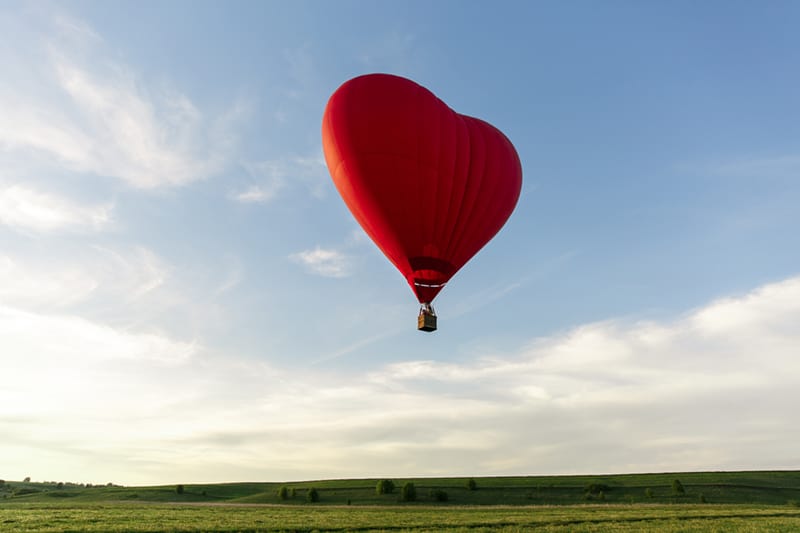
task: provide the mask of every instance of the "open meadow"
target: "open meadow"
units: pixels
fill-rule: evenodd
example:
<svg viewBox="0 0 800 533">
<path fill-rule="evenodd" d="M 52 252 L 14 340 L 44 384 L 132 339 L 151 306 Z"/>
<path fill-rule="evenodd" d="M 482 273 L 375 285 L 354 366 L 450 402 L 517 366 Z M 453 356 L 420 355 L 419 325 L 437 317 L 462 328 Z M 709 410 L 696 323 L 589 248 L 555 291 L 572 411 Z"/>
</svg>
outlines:
<svg viewBox="0 0 800 533">
<path fill-rule="evenodd" d="M 711 531 L 800 531 L 800 472 L 733 472 L 586 476 L 464 478 L 427 478 L 395 480 L 379 495 L 380 479 L 306 481 L 290 483 L 240 483 L 149 487 L 91 486 L 63 483 L 4 482 L 0 488 L 0 529 L 4 532 L 125 531 L 137 532 L 188 531 L 521 531 Z M 413 493 L 409 496 L 408 486 L 413 484 Z"/>
<path fill-rule="evenodd" d="M 0 530 L 12 532 L 121 531 L 140 532 L 171 531 L 445 531 L 502 531 L 587 532 L 591 531 L 716 532 L 744 531 L 791 532 L 800 530 L 800 508 L 736 505 L 657 504 L 651 505 L 503 506 L 465 507 L 399 506 L 307 506 L 211 504 L 116 504 L 36 505 L 0 508 Z"/>
</svg>

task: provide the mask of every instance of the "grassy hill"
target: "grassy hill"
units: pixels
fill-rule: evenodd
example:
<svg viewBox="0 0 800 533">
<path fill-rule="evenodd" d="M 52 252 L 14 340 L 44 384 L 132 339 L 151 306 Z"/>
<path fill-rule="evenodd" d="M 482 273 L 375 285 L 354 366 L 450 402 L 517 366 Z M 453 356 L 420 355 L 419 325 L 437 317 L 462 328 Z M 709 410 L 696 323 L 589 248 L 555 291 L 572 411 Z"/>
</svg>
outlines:
<svg viewBox="0 0 800 533">
<path fill-rule="evenodd" d="M 0 506 L 30 503 L 67 504 L 116 502 L 123 501 L 192 503 L 275 504 L 306 505 L 308 492 L 313 487 L 319 495 L 319 505 L 414 505 L 400 500 L 401 488 L 408 481 L 416 487 L 416 503 L 454 506 L 471 505 L 568 505 L 591 503 L 704 503 L 726 504 L 800 505 L 800 471 L 754 471 L 750 472 L 709 472 L 576 476 L 474 477 L 476 490 L 468 490 L 468 478 L 394 478 L 394 493 L 380 495 L 375 492 L 378 479 L 358 479 L 260 483 L 186 484 L 179 493 L 177 485 L 125 487 L 116 485 L 86 486 L 68 483 L 51 483 L 6 481 L 0 485 Z M 279 499 L 278 492 L 282 486 L 287 488 L 288 496 L 286 500 Z M 678 479 L 685 492 L 679 494 L 672 485 Z"/>
</svg>

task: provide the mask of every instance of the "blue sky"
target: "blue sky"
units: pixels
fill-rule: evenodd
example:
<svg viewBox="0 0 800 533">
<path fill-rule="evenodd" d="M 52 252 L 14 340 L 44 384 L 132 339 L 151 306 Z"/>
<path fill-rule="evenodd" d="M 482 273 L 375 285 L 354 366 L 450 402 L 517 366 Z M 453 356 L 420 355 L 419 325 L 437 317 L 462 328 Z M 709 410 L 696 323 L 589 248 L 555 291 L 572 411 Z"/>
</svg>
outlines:
<svg viewBox="0 0 800 533">
<path fill-rule="evenodd" d="M 2 3 L 0 13 L 0 223 L 0 478 L 123 484 L 438 475 L 550 474 L 799 467 L 797 411 L 800 371 L 800 255 L 799 6 L 790 2 L 395 2 L 114 2 Z M 524 173 L 522 197 L 506 227 L 453 280 L 436 300 L 440 329 L 432 335 L 415 331 L 417 303 L 406 283 L 357 226 L 337 194 L 323 162 L 320 133 L 322 111 L 330 94 L 346 79 L 369 72 L 393 72 L 425 85 L 457 111 L 487 120 L 505 132 L 519 151 Z"/>
</svg>

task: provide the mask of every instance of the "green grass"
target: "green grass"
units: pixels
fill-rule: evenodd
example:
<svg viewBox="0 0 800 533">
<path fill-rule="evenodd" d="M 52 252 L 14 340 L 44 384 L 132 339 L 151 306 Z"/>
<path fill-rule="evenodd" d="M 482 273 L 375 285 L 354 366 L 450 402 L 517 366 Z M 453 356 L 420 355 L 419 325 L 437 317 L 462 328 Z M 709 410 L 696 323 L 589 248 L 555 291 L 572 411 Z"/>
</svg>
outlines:
<svg viewBox="0 0 800 533">
<path fill-rule="evenodd" d="M 800 530 L 800 508 L 739 506 L 697 505 L 505 506 L 455 507 L 442 508 L 427 506 L 400 507 L 396 506 L 360 507 L 314 506 L 243 506 L 223 505 L 121 504 L 86 504 L 75 506 L 24 505 L 0 508 L 0 530 L 11 532 L 119 531 L 142 532 L 165 531 L 187 532 L 202 531 L 397 531 L 524 531 L 532 529 L 549 532 L 584 531 L 662 531 L 668 532 L 753 531 L 787 532 Z"/>
<path fill-rule="evenodd" d="M 782 471 L 774 472 L 720 472 L 586 476 L 476 477 L 477 490 L 467 490 L 467 478 L 394 478 L 394 494 L 376 495 L 377 479 L 330 480 L 271 483 L 184 484 L 183 494 L 178 494 L 175 485 L 140 487 L 101 486 L 87 487 L 70 484 L 10 482 L 0 483 L 0 532 L 111 531 L 475 531 L 607 531 L 800 531 L 800 472 Z M 407 481 L 415 483 L 418 499 L 415 503 L 399 501 L 400 487 Z M 308 504 L 305 493 L 313 486 L 320 494 L 320 503 Z M 295 497 L 281 502 L 277 494 L 282 485 L 295 492 Z M 679 478 L 686 492 L 682 495 L 673 494 L 672 483 Z M 447 502 L 436 502 L 432 492 L 439 490 L 448 493 Z"/>
</svg>

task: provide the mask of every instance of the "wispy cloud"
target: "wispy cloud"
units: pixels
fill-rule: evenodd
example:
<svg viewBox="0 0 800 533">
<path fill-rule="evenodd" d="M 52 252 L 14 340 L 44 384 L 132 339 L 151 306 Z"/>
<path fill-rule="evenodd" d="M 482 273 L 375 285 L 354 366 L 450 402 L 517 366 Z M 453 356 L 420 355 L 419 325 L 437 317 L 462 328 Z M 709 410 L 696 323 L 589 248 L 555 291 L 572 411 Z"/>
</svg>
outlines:
<svg viewBox="0 0 800 533">
<path fill-rule="evenodd" d="M 106 47 L 101 37 L 83 22 L 60 16 L 53 20 L 54 33 L 41 55 L 29 52 L 38 63 L 42 57 L 45 62 L 36 83 L 37 91 L 30 91 L 23 85 L 0 90 L 0 148 L 18 158 L 48 156 L 53 163 L 70 172 L 87 173 L 117 178 L 136 188 L 148 189 L 179 186 L 206 178 L 218 172 L 227 164 L 235 139 L 231 127 L 243 110 L 237 103 L 231 110 L 212 117 L 197 108 L 188 96 L 172 89 L 154 86 L 128 66 L 104 54 Z"/>
<path fill-rule="evenodd" d="M 89 126 L 87 136 L 91 138 L 93 147 L 92 155 L 85 170 L 115 176 L 138 188 L 154 188 L 164 186 L 177 186 L 209 177 L 222 167 L 231 143 L 220 123 L 207 123 L 203 115 L 185 95 L 179 93 L 165 94 L 153 97 L 139 87 L 135 76 L 119 65 L 100 76 L 71 62 L 68 58 L 56 56 L 54 63 L 61 87 L 71 98 L 75 105 L 75 109 Z"/>
<path fill-rule="evenodd" d="M 785 178 L 794 179 L 800 174 L 800 155 L 792 154 L 781 154 L 783 155 L 740 157 L 712 164 L 709 169 L 715 173 L 728 176 L 762 178 L 781 179 Z"/>
<path fill-rule="evenodd" d="M 275 195 L 280 186 L 274 186 L 270 188 L 260 185 L 252 185 L 247 188 L 239 192 L 231 193 L 230 197 L 236 201 L 243 203 L 268 203 Z"/>
<path fill-rule="evenodd" d="M 289 256 L 290 260 L 303 266 L 310 272 L 314 274 L 326 277 L 340 278 L 351 275 L 353 263 L 352 258 L 346 254 L 336 249 L 324 249 L 318 246 L 316 248 L 295 253 Z"/>
<path fill-rule="evenodd" d="M 270 201 L 282 190 L 286 187 L 290 171 L 288 165 L 282 161 L 262 161 L 262 162 L 246 164 L 245 167 L 254 183 L 241 190 L 234 191 L 229 194 L 229 198 L 242 203 L 266 203 Z"/>
<path fill-rule="evenodd" d="M 226 258 L 224 269 L 225 273 L 222 279 L 217 286 L 212 292 L 215 295 L 220 295 L 232 290 L 239 285 L 240 285 L 245 278 L 245 269 L 241 259 L 230 256 Z"/>
<path fill-rule="evenodd" d="M 329 184 L 327 178 L 327 172 L 322 155 L 316 153 L 308 156 L 293 156 L 245 164 L 247 170 L 252 182 L 244 188 L 232 191 L 229 195 L 231 199 L 243 203 L 268 203 L 283 191 L 293 187 L 300 187 L 306 189 L 313 197 L 322 198 Z"/>
<path fill-rule="evenodd" d="M 387 33 L 379 40 L 375 42 L 369 49 L 362 52 L 359 58 L 364 65 L 370 67 L 381 66 L 382 69 L 389 65 L 392 71 L 399 72 L 407 71 L 410 65 L 418 54 L 413 53 L 417 43 L 417 39 L 414 34 L 392 31 Z"/>
<path fill-rule="evenodd" d="M 0 185 L 0 224 L 23 230 L 29 230 L 37 232 L 51 232 L 61 230 L 98 230 L 108 225 L 112 219 L 112 204 L 91 206 L 82 205 L 49 193 L 40 192 L 29 187 L 18 185 L 4 186 Z"/>
<path fill-rule="evenodd" d="M 97 247 L 73 249 L 66 257 L 54 264 L 50 253 L 44 258 L 17 257 L 11 254 L 0 254 L 0 303 L 22 309 L 39 311 L 70 308 L 93 301 L 115 306 L 124 311 L 137 301 L 162 286 L 168 277 L 170 268 L 165 261 L 149 249 L 139 246 L 105 248 Z"/>
</svg>

